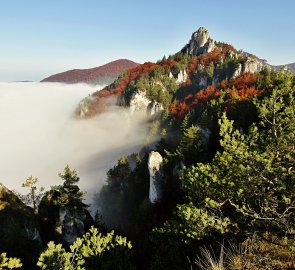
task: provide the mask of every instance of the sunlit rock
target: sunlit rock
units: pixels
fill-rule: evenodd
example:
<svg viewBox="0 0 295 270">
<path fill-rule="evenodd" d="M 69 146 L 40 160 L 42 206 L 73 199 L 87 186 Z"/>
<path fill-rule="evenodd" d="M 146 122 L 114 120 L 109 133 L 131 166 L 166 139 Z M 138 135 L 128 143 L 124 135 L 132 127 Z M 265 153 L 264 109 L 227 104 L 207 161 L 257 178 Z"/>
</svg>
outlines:
<svg viewBox="0 0 295 270">
<path fill-rule="evenodd" d="M 129 106 L 131 115 L 133 115 L 136 113 L 142 114 L 144 116 L 151 116 L 156 114 L 164 110 L 164 109 L 161 103 L 154 101 L 149 100 L 146 96 L 145 92 L 138 90 L 136 91 L 135 91 L 130 100 Z"/>
<path fill-rule="evenodd" d="M 182 52 L 184 52 L 190 55 L 198 55 L 211 52 L 215 47 L 215 44 L 208 31 L 208 30 L 203 27 L 200 27 L 197 31 L 192 34 L 191 39 L 187 45 L 182 49 Z"/>
<path fill-rule="evenodd" d="M 162 175 L 161 171 L 161 167 L 163 163 L 163 159 L 159 152 L 156 152 L 152 151 L 149 155 L 148 163 L 148 167 L 150 176 L 150 178 L 149 199 L 151 203 L 154 203 L 160 200 L 162 195 L 161 188 Z"/>
</svg>

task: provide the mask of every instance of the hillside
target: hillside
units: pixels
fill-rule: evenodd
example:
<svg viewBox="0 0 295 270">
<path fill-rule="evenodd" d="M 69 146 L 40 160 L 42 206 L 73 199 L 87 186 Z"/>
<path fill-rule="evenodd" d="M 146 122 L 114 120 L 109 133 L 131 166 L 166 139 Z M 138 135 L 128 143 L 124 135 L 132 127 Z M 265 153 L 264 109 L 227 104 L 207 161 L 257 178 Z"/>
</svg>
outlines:
<svg viewBox="0 0 295 270">
<path fill-rule="evenodd" d="M 42 80 L 41 82 L 58 82 L 70 84 L 76 83 L 99 84 L 109 84 L 113 82 L 120 74 L 128 70 L 128 69 L 136 67 L 138 64 L 134 62 L 127 59 L 121 59 L 119 60 L 113 61 L 104 65 L 98 67 L 87 69 L 76 69 L 67 71 L 50 76 Z"/>
<path fill-rule="evenodd" d="M 163 59 L 155 63 L 148 62 L 131 69 L 112 84 L 99 91 L 94 93 L 82 101 L 76 111 L 77 115 L 89 117 L 101 112 L 102 104 L 105 97 L 114 96 L 120 97 L 118 102 L 122 105 L 131 107 L 131 110 L 138 110 L 137 98 L 140 96 L 146 95 L 146 104 L 151 103 L 149 107 L 167 109 L 174 111 L 179 110 L 182 105 L 182 110 L 187 110 L 189 106 L 193 106 L 194 102 L 190 102 L 192 95 L 195 95 L 202 90 L 207 92 L 206 88 L 209 87 L 211 92 L 223 87 L 227 84 L 236 84 L 230 80 L 234 80 L 249 73 L 254 73 L 260 71 L 265 67 L 271 67 L 266 62 L 251 54 L 236 50 L 232 45 L 226 43 L 214 41 L 210 36 L 209 32 L 202 26 L 199 30 L 193 33 L 189 42 L 183 48 L 180 52 Z"/>
<path fill-rule="evenodd" d="M 289 63 L 291 64 L 281 65 L 273 66 L 276 70 L 280 70 L 282 68 L 287 69 L 292 72 L 295 73 L 295 63 Z"/>
<path fill-rule="evenodd" d="M 105 225 L 123 232 L 134 244 L 138 269 L 215 269 L 212 265 L 222 264 L 217 269 L 294 269 L 294 206 L 295 201 L 294 180 L 294 135 L 294 104 L 295 76 L 288 72 L 278 72 L 263 60 L 254 55 L 236 49 L 230 44 L 214 41 L 207 30 L 202 27 L 193 33 L 188 43 L 177 53 L 154 63 L 147 62 L 128 71 L 112 84 L 82 100 L 76 111 L 78 117 L 91 117 L 102 112 L 108 104 L 107 97 L 117 97 L 119 105 L 130 111 L 131 116 L 138 113 L 145 115 L 150 122 L 150 129 L 144 149 L 136 155 L 135 169 L 131 157 L 119 157 L 117 165 L 110 169 L 107 175 L 107 181 L 96 200 Z"/>
</svg>

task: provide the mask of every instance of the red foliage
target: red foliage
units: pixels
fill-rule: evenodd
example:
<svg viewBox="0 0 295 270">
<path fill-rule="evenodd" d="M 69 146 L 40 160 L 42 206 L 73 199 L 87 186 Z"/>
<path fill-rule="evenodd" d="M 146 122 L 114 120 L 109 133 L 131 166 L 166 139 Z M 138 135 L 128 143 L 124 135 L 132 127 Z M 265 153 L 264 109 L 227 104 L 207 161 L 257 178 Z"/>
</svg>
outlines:
<svg viewBox="0 0 295 270">
<path fill-rule="evenodd" d="M 178 117 L 182 117 L 191 109 L 197 106 L 202 103 L 207 103 L 209 100 L 218 98 L 221 94 L 220 91 L 228 89 L 227 96 L 226 96 L 229 101 L 229 104 L 233 104 L 234 102 L 252 99 L 255 95 L 259 95 L 263 93 L 263 90 L 259 90 L 255 88 L 255 83 L 260 75 L 258 74 L 245 73 L 237 77 L 228 81 L 224 80 L 216 87 L 211 85 L 199 91 L 195 95 L 190 94 L 186 96 L 183 100 L 175 102 L 170 106 L 170 110 L 174 116 Z"/>
<path fill-rule="evenodd" d="M 178 117 L 182 117 L 188 113 L 190 109 L 190 106 L 185 103 L 186 102 L 176 101 L 178 102 L 173 102 L 170 106 L 170 110 L 174 115 Z"/>
<path fill-rule="evenodd" d="M 218 63 L 219 53 L 220 55 L 220 50 L 217 48 L 216 48 L 211 52 L 209 54 L 210 64 L 211 62 L 215 63 Z"/>
<path fill-rule="evenodd" d="M 195 56 L 190 62 L 188 66 L 188 70 L 189 74 L 190 74 L 195 71 L 199 60 L 198 61 L 198 56 Z"/>
<path fill-rule="evenodd" d="M 81 82 L 88 83 L 92 83 L 95 79 L 100 78 L 105 78 L 107 77 L 112 78 L 116 78 L 120 74 L 128 69 L 136 67 L 138 64 L 132 61 L 125 59 L 117 60 L 101 66 L 89 69 L 79 69 L 71 70 L 57 74 L 51 76 L 41 81 L 44 82 L 54 82 L 73 83 L 77 83 Z"/>
<path fill-rule="evenodd" d="M 235 78 L 228 81 L 223 80 L 220 84 L 219 88 L 220 87 L 222 89 L 233 88 L 233 87 L 237 89 L 242 89 L 251 87 L 255 85 L 255 83 L 259 77 L 260 75 L 256 73 L 257 74 L 248 73 L 244 73 L 239 76 Z"/>
<path fill-rule="evenodd" d="M 259 90 L 254 87 L 249 87 L 251 88 L 244 88 L 239 90 L 235 89 L 231 90 L 228 94 L 229 97 L 232 98 L 238 97 L 238 100 L 241 101 L 249 99 L 252 99 L 255 95 L 259 95 L 263 93 L 263 90 Z"/>
<path fill-rule="evenodd" d="M 223 59 L 224 60 L 228 52 L 233 51 L 234 51 L 234 50 L 233 46 L 229 44 L 225 44 L 225 46 L 224 44 L 221 51 L 221 55 Z"/>
<path fill-rule="evenodd" d="M 171 60 L 169 59 L 162 64 L 162 65 L 166 70 L 172 68 L 177 62 L 175 60 Z"/>
<path fill-rule="evenodd" d="M 217 89 L 212 85 L 211 85 L 206 88 L 196 93 L 194 97 L 196 101 L 200 102 L 198 103 L 203 103 L 208 101 L 213 98 L 218 98 L 220 95 L 220 91 Z"/>
</svg>

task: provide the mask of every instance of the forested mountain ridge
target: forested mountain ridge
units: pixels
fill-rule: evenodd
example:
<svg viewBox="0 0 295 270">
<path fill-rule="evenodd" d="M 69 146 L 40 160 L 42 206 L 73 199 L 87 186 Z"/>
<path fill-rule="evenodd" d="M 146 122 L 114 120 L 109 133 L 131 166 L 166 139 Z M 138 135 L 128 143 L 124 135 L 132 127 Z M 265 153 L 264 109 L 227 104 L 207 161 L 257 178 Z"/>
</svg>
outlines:
<svg viewBox="0 0 295 270">
<path fill-rule="evenodd" d="M 260 71 L 265 67 L 275 69 L 265 61 L 247 52 L 237 50 L 231 45 L 221 42 L 214 41 L 210 36 L 209 31 L 202 27 L 193 33 L 189 42 L 180 52 L 163 59 L 155 63 L 148 62 L 129 70 L 123 74 L 112 84 L 86 98 L 79 104 L 76 113 L 83 117 L 90 117 L 101 112 L 102 104 L 105 97 L 114 96 L 120 97 L 118 102 L 125 106 L 136 104 L 137 93 L 144 95 L 151 102 L 150 107 L 167 108 L 172 102 L 172 110 L 174 103 L 181 102 L 184 107 L 184 100 L 191 95 L 195 94 L 206 87 L 217 88 L 244 74 Z M 131 105 L 131 110 L 137 110 Z"/>
<path fill-rule="evenodd" d="M 274 66 L 275 69 L 278 70 L 282 68 L 286 70 L 288 70 L 294 73 L 295 73 L 295 63 L 289 63 L 291 64 L 282 65 Z"/>
<path fill-rule="evenodd" d="M 113 61 L 101 66 L 93 68 L 85 69 L 78 69 L 70 70 L 56 74 L 50 76 L 42 80 L 41 82 L 57 82 L 70 84 L 77 83 L 97 84 L 104 85 L 112 83 L 116 78 L 123 72 L 138 65 L 138 64 L 130 60 L 126 59 L 118 59 L 120 60 Z"/>
</svg>

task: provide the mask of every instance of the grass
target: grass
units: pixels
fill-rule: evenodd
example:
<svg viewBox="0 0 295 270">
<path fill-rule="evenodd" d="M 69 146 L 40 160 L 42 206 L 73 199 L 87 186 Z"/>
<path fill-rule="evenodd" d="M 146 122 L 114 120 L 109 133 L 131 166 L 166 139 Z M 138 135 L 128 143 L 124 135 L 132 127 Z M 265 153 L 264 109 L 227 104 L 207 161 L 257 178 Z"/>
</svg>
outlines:
<svg viewBox="0 0 295 270">
<path fill-rule="evenodd" d="M 275 244 L 266 238 L 262 239 L 256 236 L 253 236 L 237 246 L 231 245 L 226 249 L 222 244 L 220 250 L 217 254 L 212 249 L 204 248 L 200 248 L 200 253 L 195 262 L 196 269 L 205 270 L 275 270 L 295 270 L 295 263 L 294 240 L 287 241 L 284 239 L 277 240 Z"/>
</svg>

